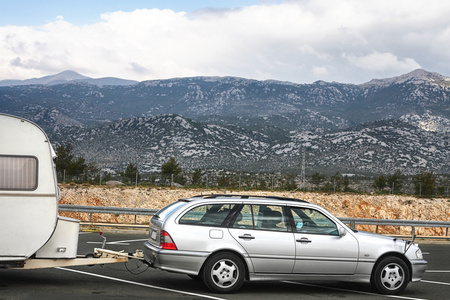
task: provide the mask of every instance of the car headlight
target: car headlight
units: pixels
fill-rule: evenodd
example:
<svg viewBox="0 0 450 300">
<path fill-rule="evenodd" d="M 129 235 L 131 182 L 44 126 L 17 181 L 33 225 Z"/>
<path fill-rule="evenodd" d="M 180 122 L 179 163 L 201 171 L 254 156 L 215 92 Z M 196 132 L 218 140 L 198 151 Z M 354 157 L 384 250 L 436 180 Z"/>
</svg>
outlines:
<svg viewBox="0 0 450 300">
<path fill-rule="evenodd" d="M 423 259 L 423 255 L 421 250 L 419 248 L 416 252 L 416 255 L 417 259 Z"/>
</svg>

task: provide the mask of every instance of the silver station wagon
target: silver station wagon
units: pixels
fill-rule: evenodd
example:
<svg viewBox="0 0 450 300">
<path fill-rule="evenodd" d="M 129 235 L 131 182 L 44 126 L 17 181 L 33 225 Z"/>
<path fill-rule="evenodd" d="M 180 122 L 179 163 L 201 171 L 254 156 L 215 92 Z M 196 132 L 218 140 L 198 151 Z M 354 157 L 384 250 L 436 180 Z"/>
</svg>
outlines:
<svg viewBox="0 0 450 300">
<path fill-rule="evenodd" d="M 260 280 L 337 281 L 369 282 L 381 294 L 396 294 L 405 289 L 409 282 L 420 281 L 426 269 L 427 265 L 418 246 L 409 241 L 350 229 L 337 218 L 321 207 L 301 200 L 279 197 L 239 195 L 202 195 L 176 201 L 157 212 L 151 219 L 149 238 L 145 243 L 145 259 L 150 266 L 168 271 L 186 274 L 193 278 L 201 279 L 210 290 L 217 293 L 229 293 L 237 291 L 246 279 L 252 281 Z"/>
</svg>

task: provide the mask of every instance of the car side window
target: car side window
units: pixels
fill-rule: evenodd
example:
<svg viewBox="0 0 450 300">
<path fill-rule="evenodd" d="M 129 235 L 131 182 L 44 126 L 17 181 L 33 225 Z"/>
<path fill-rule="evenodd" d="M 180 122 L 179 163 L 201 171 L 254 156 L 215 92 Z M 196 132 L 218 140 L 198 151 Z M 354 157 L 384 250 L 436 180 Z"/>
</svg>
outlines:
<svg viewBox="0 0 450 300">
<path fill-rule="evenodd" d="M 221 226 L 224 221 L 231 211 L 235 204 L 209 204 L 195 207 L 187 212 L 180 218 L 179 223 L 180 224 L 202 225 L 209 226 Z"/>
<path fill-rule="evenodd" d="M 237 228 L 244 228 L 253 229 L 253 219 L 252 206 L 250 205 L 244 205 L 238 214 L 238 215 L 232 226 L 232 227 Z"/>
<path fill-rule="evenodd" d="M 276 231 L 287 231 L 287 226 L 285 220 L 284 212 L 282 206 L 262 205 L 244 205 L 241 210 L 239 214 L 232 227 L 239 228 L 248 228 L 265 230 Z"/>
<path fill-rule="evenodd" d="M 317 234 L 338 235 L 338 232 L 336 224 L 323 214 L 317 210 L 305 208 L 291 207 L 291 210 L 295 225 L 295 232 L 302 233 Z"/>
</svg>

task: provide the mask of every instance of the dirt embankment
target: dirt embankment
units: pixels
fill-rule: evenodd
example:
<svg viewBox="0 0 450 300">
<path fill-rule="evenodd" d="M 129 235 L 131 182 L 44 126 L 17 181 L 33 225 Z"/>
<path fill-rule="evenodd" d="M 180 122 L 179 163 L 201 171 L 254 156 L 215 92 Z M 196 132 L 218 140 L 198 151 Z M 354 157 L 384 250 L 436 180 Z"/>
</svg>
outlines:
<svg viewBox="0 0 450 300">
<path fill-rule="evenodd" d="M 326 194 L 322 193 L 296 192 L 237 191 L 184 189 L 130 187 L 88 186 L 77 186 L 65 185 L 60 187 L 61 193 L 60 204 L 105 206 L 158 209 L 178 199 L 201 194 L 225 194 L 223 193 L 270 195 L 297 198 L 322 206 L 338 217 L 388 219 L 450 221 L 450 199 L 420 199 L 410 196 L 384 195 Z M 134 223 L 134 216 L 118 215 L 93 214 L 92 222 Z M 402 234 L 411 234 L 411 227 L 400 227 L 384 226 L 379 228 L 379 233 Z M 418 227 L 415 233 L 419 235 L 445 235 L 445 228 L 424 228 Z M 63 212 L 59 214 L 89 222 L 89 214 Z M 137 223 L 142 224 L 148 224 L 150 217 L 138 216 Z M 375 226 L 366 226 L 358 225 L 357 229 L 375 232 Z"/>
</svg>

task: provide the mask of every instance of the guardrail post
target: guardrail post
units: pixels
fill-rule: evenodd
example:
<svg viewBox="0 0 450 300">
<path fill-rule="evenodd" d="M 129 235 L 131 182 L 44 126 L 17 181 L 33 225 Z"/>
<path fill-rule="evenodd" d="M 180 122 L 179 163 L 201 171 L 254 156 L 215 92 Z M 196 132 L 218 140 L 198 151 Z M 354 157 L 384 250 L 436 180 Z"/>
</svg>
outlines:
<svg viewBox="0 0 450 300">
<path fill-rule="evenodd" d="M 376 225 L 376 233 L 378 234 L 379 225 Z"/>
<path fill-rule="evenodd" d="M 355 229 L 355 222 L 356 221 L 352 220 L 350 222 L 350 227 L 351 229 Z"/>
<path fill-rule="evenodd" d="M 412 231 L 411 234 L 413 238 L 415 235 L 415 226 L 411 226 L 412 227 Z"/>
</svg>

